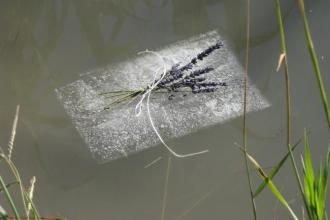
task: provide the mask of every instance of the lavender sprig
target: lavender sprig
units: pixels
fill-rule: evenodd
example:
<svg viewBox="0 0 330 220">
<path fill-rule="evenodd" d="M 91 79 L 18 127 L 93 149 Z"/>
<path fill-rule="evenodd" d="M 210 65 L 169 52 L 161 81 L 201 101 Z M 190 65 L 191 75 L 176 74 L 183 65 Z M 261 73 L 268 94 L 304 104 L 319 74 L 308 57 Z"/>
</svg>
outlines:
<svg viewBox="0 0 330 220">
<path fill-rule="evenodd" d="M 223 42 L 217 42 L 216 44 L 211 46 L 199 54 L 197 55 L 197 59 L 199 60 L 203 60 L 204 58 L 208 56 L 214 51 L 217 49 L 221 48 L 223 46 Z M 193 61 L 197 63 L 197 60 L 194 60 L 193 58 L 192 63 Z"/>
<path fill-rule="evenodd" d="M 207 81 L 204 75 L 214 70 L 214 68 L 210 67 L 199 69 L 193 70 L 194 66 L 200 61 L 201 61 L 207 57 L 216 50 L 221 48 L 223 46 L 223 42 L 219 41 L 205 50 L 200 53 L 195 57 L 190 60 L 190 62 L 180 67 L 179 63 L 172 66 L 171 69 L 166 72 L 153 82 L 153 84 L 158 83 L 156 87 L 154 88 L 155 92 L 162 92 L 160 90 L 166 90 L 166 92 L 179 92 L 179 89 L 189 89 L 193 94 L 202 93 L 208 93 L 215 92 L 219 86 L 227 86 L 227 83 L 223 82 Z M 110 95 L 107 97 L 111 98 L 116 97 L 116 99 L 108 106 L 104 109 L 109 109 L 111 105 L 116 104 L 120 104 L 127 101 L 133 100 L 137 97 L 144 94 L 149 91 L 152 85 L 152 84 L 143 89 L 132 91 L 127 91 L 123 92 L 119 91 L 104 93 L 101 94 L 106 95 Z M 174 94 L 170 94 L 168 98 L 171 100 L 174 98 Z M 182 95 L 186 97 L 186 94 Z"/>
<path fill-rule="evenodd" d="M 193 78 L 197 77 L 206 73 L 208 73 L 214 70 L 215 69 L 211 67 L 207 67 L 205 68 L 196 70 L 192 72 L 188 75 L 189 78 Z"/>
<path fill-rule="evenodd" d="M 223 45 L 223 43 L 224 42 L 220 41 L 212 45 L 205 50 L 198 54 L 196 57 L 192 58 L 190 62 L 180 68 L 179 69 L 179 64 L 177 64 L 173 65 L 171 69 L 165 73 L 164 79 L 159 83 L 162 87 L 163 86 L 176 80 L 180 78 L 184 75 L 184 72 L 193 69 L 194 65 L 196 65 L 200 59 L 200 61 L 202 60 L 208 56 L 213 52 L 218 49 L 220 49 Z M 203 74 L 213 70 L 213 68 L 208 67 L 206 68 L 201 70 L 197 70 L 193 72 L 197 75 L 198 73 Z M 154 81 L 156 82 L 160 80 L 159 79 Z M 205 71 L 207 72 L 203 72 L 203 70 Z"/>
<path fill-rule="evenodd" d="M 169 71 L 164 74 L 166 74 L 156 87 L 155 90 L 165 89 L 169 92 L 177 92 L 179 88 L 190 88 L 193 93 L 201 93 L 212 92 L 216 91 L 218 86 L 225 86 L 228 84 L 221 82 L 203 82 L 207 79 L 202 76 L 214 70 L 215 69 L 211 67 L 201 68 L 203 69 L 192 70 L 197 63 L 197 62 L 202 60 L 208 56 L 213 52 L 223 46 L 223 42 L 217 42 L 217 43 L 209 47 L 205 50 L 200 53 L 195 57 L 191 59 L 191 61 L 185 65 L 179 68 L 179 64 L 174 64 Z M 186 72 L 190 70 L 192 71 L 187 74 Z M 159 79 L 154 82 L 157 82 L 161 79 Z M 171 94 L 171 99 L 173 98 Z"/>
</svg>

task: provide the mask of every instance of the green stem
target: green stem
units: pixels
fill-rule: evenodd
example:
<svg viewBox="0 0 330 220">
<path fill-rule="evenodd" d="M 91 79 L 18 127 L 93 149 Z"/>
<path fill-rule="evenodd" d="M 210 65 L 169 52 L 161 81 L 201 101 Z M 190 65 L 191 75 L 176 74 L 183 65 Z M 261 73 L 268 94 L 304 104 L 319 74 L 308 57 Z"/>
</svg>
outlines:
<svg viewBox="0 0 330 220">
<path fill-rule="evenodd" d="M 10 170 L 14 176 L 19 185 L 22 199 L 23 206 L 26 214 L 27 219 L 29 220 L 28 211 L 27 202 L 30 202 L 32 207 L 32 211 L 35 217 L 35 219 L 40 220 L 40 216 L 33 202 L 29 197 L 27 194 L 22 182 L 20 175 L 16 167 L 12 161 L 8 159 L 5 155 L 0 154 L 0 158 L 4 159 L 4 160 L 10 169 Z"/>
<path fill-rule="evenodd" d="M 329 130 L 330 128 L 330 113 L 329 108 L 327 95 L 322 78 L 322 74 L 321 73 L 320 68 L 314 46 L 311 34 L 309 27 L 304 5 L 304 0 L 298 0 L 298 2 L 301 14 L 303 19 L 305 35 L 309 51 L 313 65 L 317 80 L 322 100 L 323 105 L 327 120 L 328 126 Z"/>
<path fill-rule="evenodd" d="M 246 118 L 247 112 L 247 106 L 248 102 L 247 100 L 248 74 L 249 54 L 250 34 L 250 0 L 247 0 L 247 12 L 246 10 L 247 15 L 246 34 L 246 52 L 245 61 L 244 82 L 244 93 L 243 120 L 243 137 L 244 157 L 247 176 L 248 180 L 250 197 L 253 211 L 254 220 L 257 220 L 257 216 L 255 200 L 253 196 L 252 182 L 249 164 L 248 162 L 247 153 L 246 153 L 248 149 L 247 148 L 247 116 Z"/>
<path fill-rule="evenodd" d="M 6 186 L 6 185 L 3 180 L 1 176 L 0 177 L 0 183 L 7 199 L 14 213 L 16 220 L 20 220 L 19 214 L 14 203 L 10 194 Z"/>
<path fill-rule="evenodd" d="M 283 22 L 281 12 L 280 1 L 276 0 L 276 10 L 278 23 L 281 39 L 281 44 L 282 54 L 284 54 L 284 63 L 285 77 L 286 97 L 287 127 L 287 134 L 286 143 L 288 150 L 290 154 L 291 163 L 295 173 L 296 179 L 298 183 L 301 195 L 302 195 L 305 207 L 307 211 L 309 218 L 311 219 L 310 211 L 305 196 L 301 179 L 298 170 L 292 151 L 291 142 L 291 100 L 289 72 L 288 66 L 287 55 L 287 48 L 284 29 L 283 26 Z"/>
</svg>

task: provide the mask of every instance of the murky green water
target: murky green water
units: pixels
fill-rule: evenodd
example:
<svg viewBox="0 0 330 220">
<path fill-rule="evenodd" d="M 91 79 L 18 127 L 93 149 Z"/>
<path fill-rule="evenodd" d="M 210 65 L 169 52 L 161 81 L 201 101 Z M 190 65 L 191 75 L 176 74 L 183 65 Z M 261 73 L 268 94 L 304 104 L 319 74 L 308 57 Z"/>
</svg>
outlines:
<svg viewBox="0 0 330 220">
<path fill-rule="evenodd" d="M 0 72 L 1 76 L 0 97 L 1 102 L 0 115 L 0 145 L 6 147 L 16 103 L 21 105 L 21 113 L 13 158 L 27 182 L 33 174 L 37 177 L 35 200 L 43 216 L 62 216 L 72 219 L 144 219 L 161 219 L 168 153 L 163 148 L 158 147 L 127 158 L 101 165 L 96 163 L 55 96 L 54 89 L 78 79 L 81 73 L 94 68 L 128 59 L 136 55 L 138 51 L 155 48 L 211 30 L 216 29 L 232 41 L 235 52 L 241 59 L 244 52 L 245 20 L 245 0 L 92 0 L 52 1 L 32 0 L 28 1 L 0 0 Z M 250 219 L 251 214 L 246 177 L 241 153 L 235 143 L 241 144 L 241 118 L 171 142 L 181 152 L 194 152 L 206 146 L 212 153 L 195 158 L 173 160 L 170 168 L 164 219 Z M 250 150 L 265 167 L 274 165 L 285 152 L 285 120 L 284 75 L 275 71 L 280 49 L 274 1 L 252 1 L 250 78 L 273 106 L 261 112 L 248 114 L 248 135 Z M 329 137 L 316 83 L 305 44 L 302 25 L 295 1 L 286 1 L 283 6 L 287 34 L 292 87 L 294 135 L 295 140 L 302 136 L 304 127 L 310 129 L 314 156 L 316 160 L 325 152 Z M 315 0 L 306 2 L 311 27 L 326 85 L 330 86 L 329 68 L 330 48 L 330 29 L 329 0 Z M 276 201 L 268 191 L 256 200 L 260 219 L 268 219 L 273 216 L 279 219 L 289 219 L 288 214 Z M 275 181 L 299 213 L 300 204 L 291 168 L 287 165 Z M 143 167 L 159 156 L 163 156 L 162 160 L 148 169 Z M 298 159 L 301 148 L 296 153 Z"/>
</svg>

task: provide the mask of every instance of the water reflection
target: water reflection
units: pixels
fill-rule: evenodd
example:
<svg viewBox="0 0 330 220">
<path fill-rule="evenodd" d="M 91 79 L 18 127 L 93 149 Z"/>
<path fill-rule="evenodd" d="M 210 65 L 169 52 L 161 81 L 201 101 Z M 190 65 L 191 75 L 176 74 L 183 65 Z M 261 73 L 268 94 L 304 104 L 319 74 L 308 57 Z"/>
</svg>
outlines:
<svg viewBox="0 0 330 220">
<path fill-rule="evenodd" d="M 0 93 L 0 97 L 7 107 L 0 116 L 2 120 L 10 119 L 15 105 L 20 104 L 22 109 L 21 120 L 22 132 L 28 136 L 26 142 L 31 143 L 31 145 L 24 149 L 22 155 L 26 154 L 26 149 L 29 152 L 34 152 L 37 160 L 49 178 L 53 174 L 49 169 L 49 164 L 48 159 L 44 152 L 46 148 L 41 144 L 46 131 L 54 134 L 47 139 L 50 141 L 49 146 L 53 146 L 61 132 L 58 131 L 69 125 L 65 118 L 54 115 L 51 110 L 54 105 L 54 81 L 53 76 L 48 72 L 47 63 L 52 53 L 57 47 L 64 28 L 65 21 L 67 16 L 68 2 L 64 0 L 60 1 L 43 0 L 21 1 L 8 1 L 2 4 L 0 8 L 1 20 L 0 18 L 1 25 L 6 31 L 2 32 L 0 40 L 2 46 L 0 57 L 0 71 L 2 76 Z M 49 129 L 39 129 L 45 127 Z M 49 109 L 44 107 L 48 105 Z"/>
<path fill-rule="evenodd" d="M 194 1 L 194 3 L 188 3 L 185 1 L 176 0 L 172 0 L 173 12 L 173 27 L 176 34 L 187 36 L 191 36 L 192 34 L 206 32 L 209 28 L 207 10 L 207 2 L 203 0 Z"/>
<path fill-rule="evenodd" d="M 23 1 L 14 1 L 3 5 L 0 10 L 2 18 L 0 19 L 1 25 L 6 30 L 0 41 L 3 45 L 0 56 L 1 72 L 9 74 L 5 74 L 7 82 L 13 82 L 5 86 L 14 93 L 17 99 L 21 103 L 25 103 L 28 96 L 32 97 L 41 80 L 47 77 L 42 66 L 41 59 L 46 63 L 51 53 L 56 47 L 63 30 L 68 5 L 66 1 L 57 2 L 51 1 L 34 0 L 29 2 Z"/>
<path fill-rule="evenodd" d="M 82 33 L 86 38 L 96 60 L 98 64 L 104 64 L 108 62 L 111 54 L 126 54 L 135 44 L 130 44 L 118 45 L 117 41 L 120 34 L 125 23 L 129 17 L 133 17 L 135 19 L 142 19 L 135 15 L 134 14 L 134 9 L 138 1 L 131 0 L 117 1 L 100 1 L 78 0 L 73 0 L 74 4 L 79 21 Z"/>
</svg>

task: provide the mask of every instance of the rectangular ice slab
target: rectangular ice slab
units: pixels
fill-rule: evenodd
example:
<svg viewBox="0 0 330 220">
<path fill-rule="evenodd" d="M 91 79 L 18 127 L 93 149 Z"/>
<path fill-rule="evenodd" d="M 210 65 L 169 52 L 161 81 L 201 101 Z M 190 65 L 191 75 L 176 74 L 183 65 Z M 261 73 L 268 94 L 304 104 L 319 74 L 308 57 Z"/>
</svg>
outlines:
<svg viewBox="0 0 330 220">
<path fill-rule="evenodd" d="M 95 159 L 101 162 L 105 162 L 130 155 L 161 143 L 150 125 L 145 104 L 139 117 L 135 115 L 135 107 L 139 98 L 128 104 L 120 105 L 105 111 L 104 107 L 112 101 L 99 94 L 106 91 L 132 90 L 144 88 L 154 81 L 155 72 L 164 65 L 159 58 L 151 54 L 144 54 L 130 60 L 114 65 L 92 71 L 85 75 L 80 79 L 56 90 L 58 96 L 65 109 L 74 122 L 75 126 L 87 144 Z M 195 68 L 213 67 L 215 70 L 205 75 L 208 80 L 227 82 L 228 86 L 219 88 L 216 92 L 195 94 L 187 92 L 185 96 L 176 92 L 174 99 L 168 100 L 169 93 L 152 93 L 150 103 L 150 109 L 153 120 L 162 137 L 166 139 L 177 138 L 214 124 L 221 123 L 227 120 L 241 115 L 243 110 L 243 72 L 241 66 L 227 44 L 215 30 L 208 33 L 183 41 L 178 42 L 157 50 L 157 53 L 163 57 L 168 68 L 177 63 L 184 65 L 199 53 L 220 40 L 224 41 L 224 47 L 217 50 L 197 64 Z M 248 111 L 261 110 L 269 105 L 256 88 L 250 84 L 248 96 L 249 102 Z"/>
</svg>

